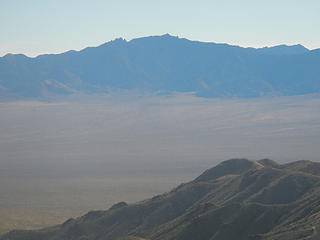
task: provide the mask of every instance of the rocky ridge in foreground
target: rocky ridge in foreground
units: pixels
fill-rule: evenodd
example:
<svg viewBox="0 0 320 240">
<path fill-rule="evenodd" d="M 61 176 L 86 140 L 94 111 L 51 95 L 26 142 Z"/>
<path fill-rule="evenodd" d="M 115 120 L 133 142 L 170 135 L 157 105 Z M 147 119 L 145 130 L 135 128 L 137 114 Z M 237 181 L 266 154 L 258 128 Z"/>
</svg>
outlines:
<svg viewBox="0 0 320 240">
<path fill-rule="evenodd" d="M 86 240 L 116 240 L 161 240 L 228 240 L 232 239 L 243 240 L 269 240 L 273 239 L 282 240 L 311 240 L 320 239 L 319 231 L 320 227 L 320 163 L 308 161 L 301 161 L 285 164 L 280 164 L 268 159 L 257 161 L 252 161 L 245 159 L 230 159 L 208 170 L 191 182 L 182 184 L 171 191 L 134 204 L 119 203 L 105 211 L 92 211 L 81 217 L 74 219 L 70 219 L 63 224 L 36 231 L 12 231 L 1 237 L 0 240 Z"/>
</svg>

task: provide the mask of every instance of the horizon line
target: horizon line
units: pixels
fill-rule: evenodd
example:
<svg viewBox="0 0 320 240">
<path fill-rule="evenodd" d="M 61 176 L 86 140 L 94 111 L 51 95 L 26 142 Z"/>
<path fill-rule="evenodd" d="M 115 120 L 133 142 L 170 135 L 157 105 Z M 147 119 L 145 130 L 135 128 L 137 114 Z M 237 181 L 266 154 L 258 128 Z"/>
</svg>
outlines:
<svg viewBox="0 0 320 240">
<path fill-rule="evenodd" d="M 271 48 L 279 46 L 286 46 L 290 47 L 299 45 L 303 47 L 309 51 L 320 49 L 320 47 L 318 48 L 309 48 L 300 43 L 290 44 L 284 43 L 272 45 L 254 46 L 243 45 L 230 43 L 222 42 L 218 42 L 202 40 L 196 40 L 183 37 L 177 36 L 167 33 L 164 34 L 158 35 L 152 35 L 137 37 L 129 39 L 123 38 L 124 37 L 119 37 L 106 41 L 103 42 L 97 45 L 86 46 L 79 49 L 71 49 L 54 52 L 46 52 L 38 54 L 32 55 L 24 53 L 16 53 L 8 52 L 0 56 L 0 58 L 2 58 L 8 55 L 22 55 L 29 58 L 36 58 L 40 56 L 47 55 L 56 55 L 63 54 L 69 52 L 79 52 L 84 50 L 88 48 L 96 48 L 108 43 L 121 39 L 127 42 L 131 42 L 131 41 L 144 38 L 157 37 L 163 37 L 168 36 L 176 38 L 189 40 L 189 41 L 206 43 L 221 44 L 243 48 L 260 49 L 267 48 Z"/>
</svg>

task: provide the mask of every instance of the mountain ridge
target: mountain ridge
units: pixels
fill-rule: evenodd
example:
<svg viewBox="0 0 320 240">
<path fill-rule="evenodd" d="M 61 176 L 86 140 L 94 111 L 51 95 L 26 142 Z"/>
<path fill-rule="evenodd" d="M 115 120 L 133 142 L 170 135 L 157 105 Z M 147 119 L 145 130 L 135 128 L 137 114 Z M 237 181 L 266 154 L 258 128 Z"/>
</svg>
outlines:
<svg viewBox="0 0 320 240">
<path fill-rule="evenodd" d="M 6 53 L 5 55 L 1 56 L 0 57 L 1 58 L 2 58 L 14 55 L 15 56 L 20 56 L 32 59 L 50 55 L 58 55 L 72 53 L 81 52 L 88 49 L 97 48 L 108 44 L 113 42 L 122 41 L 127 43 L 133 41 L 151 38 L 158 38 L 165 37 L 174 38 L 200 43 L 215 44 L 220 45 L 224 45 L 246 49 L 261 50 L 273 49 L 278 48 L 284 48 L 290 50 L 288 49 L 295 48 L 300 48 L 302 52 L 319 50 L 320 48 L 313 49 L 309 49 L 301 44 L 291 44 L 293 45 L 285 44 L 273 45 L 269 46 L 259 47 L 244 47 L 240 45 L 225 43 L 212 42 L 196 40 L 190 40 L 186 38 L 177 36 L 174 36 L 170 34 L 166 33 L 167 34 L 159 35 L 154 35 L 143 37 L 134 38 L 130 40 L 126 40 L 125 38 L 119 37 L 109 41 L 107 41 L 96 46 L 91 46 L 85 47 L 79 50 L 70 49 L 60 53 L 48 53 L 40 54 L 36 56 L 29 56 L 25 54 L 21 53 Z M 291 52 L 288 52 L 288 54 L 300 54 L 295 51 Z"/>
<path fill-rule="evenodd" d="M 287 164 L 279 164 L 269 159 L 267 160 L 252 161 L 245 159 L 232 159 L 223 162 L 205 172 L 193 181 L 181 185 L 168 192 L 137 203 L 129 204 L 121 202 L 104 211 L 92 211 L 81 217 L 68 220 L 63 224 L 40 230 L 28 231 L 12 231 L 0 238 L 2 240 L 27 240 L 85 239 L 89 240 L 94 239 L 105 240 L 112 239 L 127 240 L 131 239 L 160 240 L 216 240 L 220 239 L 259 240 L 298 240 L 317 239 L 320 226 L 320 207 L 318 203 L 320 198 L 320 172 L 316 171 L 310 173 L 310 169 L 314 168 L 318 169 L 319 163 L 308 161 L 300 161 Z M 234 164 L 241 169 L 235 173 Z"/>
<path fill-rule="evenodd" d="M 121 38 L 105 43 L 97 47 L 89 47 L 79 51 L 72 50 L 61 54 L 46 54 L 31 58 L 24 55 L 8 54 L 0 58 L 0 92 L 2 96 L 12 96 L 12 98 L 28 98 L 39 99 L 55 96 L 59 97 L 76 93 L 106 93 L 111 92 L 115 89 L 130 90 L 136 90 L 148 92 L 192 92 L 201 97 L 222 97 L 226 98 L 235 97 L 246 98 L 266 96 L 287 96 L 318 93 L 320 92 L 319 70 L 320 50 L 309 50 L 299 45 L 289 46 L 282 45 L 268 48 L 246 48 L 225 44 L 193 41 L 168 35 L 138 38 L 128 41 Z"/>
</svg>

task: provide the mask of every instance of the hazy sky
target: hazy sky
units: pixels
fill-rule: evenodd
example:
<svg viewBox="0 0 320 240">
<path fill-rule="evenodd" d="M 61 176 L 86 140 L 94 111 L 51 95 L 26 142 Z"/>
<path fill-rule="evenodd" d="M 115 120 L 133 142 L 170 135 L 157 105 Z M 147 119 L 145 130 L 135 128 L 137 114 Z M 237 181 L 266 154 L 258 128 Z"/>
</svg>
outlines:
<svg viewBox="0 0 320 240">
<path fill-rule="evenodd" d="M 87 46 L 95 46 L 118 37 L 122 37 L 128 40 L 138 37 L 150 35 L 160 35 L 167 33 L 195 40 L 229 43 L 244 46 L 260 47 L 281 44 L 293 44 L 300 43 L 311 49 L 320 48 L 320 0 L 270 0 L 266 1 L 250 0 L 231 0 L 217 1 L 213 0 L 183 1 L 164 0 L 160 1 L 148 0 L 56 0 L 52 1 L 46 0 L 0 0 L 0 56 L 10 53 L 23 53 L 29 56 L 33 56 L 43 53 L 57 53 L 72 49 L 81 49 Z"/>
</svg>

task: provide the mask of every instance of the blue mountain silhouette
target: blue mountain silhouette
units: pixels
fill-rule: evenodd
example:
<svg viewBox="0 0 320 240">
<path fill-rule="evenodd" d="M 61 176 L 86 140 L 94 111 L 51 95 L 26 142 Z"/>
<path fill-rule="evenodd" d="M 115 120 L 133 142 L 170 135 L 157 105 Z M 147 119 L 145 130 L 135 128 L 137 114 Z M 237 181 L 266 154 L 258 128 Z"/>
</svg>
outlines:
<svg viewBox="0 0 320 240">
<path fill-rule="evenodd" d="M 320 93 L 320 49 L 309 50 L 300 45 L 289 46 L 283 45 L 272 47 L 256 49 L 222 44 L 193 41 L 176 37 L 167 34 L 162 36 L 153 36 L 140 38 L 129 41 L 119 38 L 96 47 L 89 47 L 79 51 L 70 51 L 60 54 L 51 54 L 30 58 L 20 54 L 8 54 L 0 59 L 0 96 L 5 97 L 28 98 L 41 98 L 53 95 L 64 95 L 78 92 L 93 93 L 110 92 L 116 89 L 127 90 L 137 90 L 147 92 L 194 92 L 197 96 L 208 97 L 241 97 L 245 98 L 275 95 L 292 95 Z"/>
</svg>

